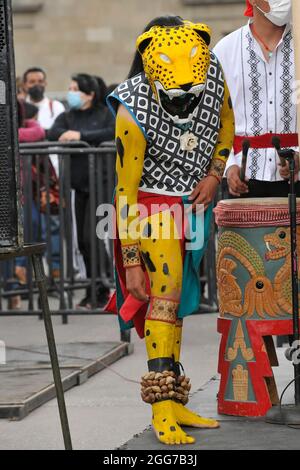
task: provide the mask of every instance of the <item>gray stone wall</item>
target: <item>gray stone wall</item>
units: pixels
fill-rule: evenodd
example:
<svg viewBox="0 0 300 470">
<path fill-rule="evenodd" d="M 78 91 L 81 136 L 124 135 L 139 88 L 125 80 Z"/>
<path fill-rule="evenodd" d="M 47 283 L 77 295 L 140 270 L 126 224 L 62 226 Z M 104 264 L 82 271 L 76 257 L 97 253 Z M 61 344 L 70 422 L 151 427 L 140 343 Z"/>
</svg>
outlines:
<svg viewBox="0 0 300 470">
<path fill-rule="evenodd" d="M 126 77 L 133 57 L 136 38 L 152 18 L 166 13 L 179 15 L 186 19 L 208 23 L 213 31 L 213 44 L 225 34 L 241 26 L 246 21 L 243 15 L 244 1 L 231 3 L 225 2 L 222 6 L 222 1 L 202 5 L 200 0 L 192 6 L 186 5 L 186 0 L 13 0 L 16 59 L 17 74 L 20 75 L 29 66 L 38 65 L 44 67 L 48 73 L 49 90 L 55 92 L 67 89 L 70 75 L 75 72 L 86 72 L 101 75 L 108 84 L 122 81 Z"/>
</svg>

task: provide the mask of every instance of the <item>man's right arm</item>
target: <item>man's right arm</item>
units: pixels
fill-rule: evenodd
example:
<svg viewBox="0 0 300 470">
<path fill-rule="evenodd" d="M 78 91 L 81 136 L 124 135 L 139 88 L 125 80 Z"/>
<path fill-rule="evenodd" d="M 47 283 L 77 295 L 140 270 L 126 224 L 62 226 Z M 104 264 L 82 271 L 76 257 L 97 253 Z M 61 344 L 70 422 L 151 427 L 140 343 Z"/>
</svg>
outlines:
<svg viewBox="0 0 300 470">
<path fill-rule="evenodd" d="M 232 150 L 228 159 L 224 175 L 227 179 L 228 186 L 230 194 L 238 197 L 245 193 L 249 192 L 247 184 L 243 182 L 240 178 L 241 165 L 242 153 L 235 155 L 233 150 Z"/>
<path fill-rule="evenodd" d="M 141 264 L 141 260 L 139 248 L 139 238 L 135 237 L 139 234 L 139 216 L 137 212 L 138 196 L 138 190 L 143 171 L 146 140 L 142 132 L 124 106 L 120 105 L 117 115 L 116 124 L 116 132 L 117 156 L 116 169 L 118 182 L 116 189 L 116 195 L 117 223 L 121 245 L 124 269 L 126 269 L 126 286 L 128 291 L 137 299 L 141 301 L 148 301 L 148 297 L 146 292 L 145 277 Z M 131 223 L 138 220 L 137 229 L 137 233 L 133 233 L 131 229 Z"/>
</svg>

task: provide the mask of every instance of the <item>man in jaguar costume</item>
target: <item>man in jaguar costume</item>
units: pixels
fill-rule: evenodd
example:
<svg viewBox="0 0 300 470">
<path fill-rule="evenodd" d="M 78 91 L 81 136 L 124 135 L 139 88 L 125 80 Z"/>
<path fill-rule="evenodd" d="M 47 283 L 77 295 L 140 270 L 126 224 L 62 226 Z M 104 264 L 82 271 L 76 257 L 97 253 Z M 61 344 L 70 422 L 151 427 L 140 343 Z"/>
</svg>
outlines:
<svg viewBox="0 0 300 470">
<path fill-rule="evenodd" d="M 141 337 L 145 337 L 149 373 L 142 377 L 142 400 L 152 405 L 152 424 L 158 440 L 166 444 L 186 444 L 195 442 L 194 438 L 184 432 L 183 426 L 214 428 L 219 426 L 218 422 L 198 416 L 186 407 L 191 386 L 179 361 L 180 355 L 183 318 L 198 310 L 200 298 L 199 266 L 208 240 L 213 201 L 232 147 L 234 132 L 234 118 L 229 92 L 218 60 L 209 49 L 210 30 L 206 24 L 194 24 L 174 15 L 154 19 L 137 40 L 137 51 L 129 77 L 108 97 L 108 103 L 116 116 L 117 180 L 115 199 L 116 206 L 117 238 L 115 242 L 116 290 L 105 310 L 118 312 L 121 325 L 124 329 L 134 326 Z M 197 234 L 202 230 L 204 234 L 203 243 L 190 244 L 192 231 Z"/>
</svg>

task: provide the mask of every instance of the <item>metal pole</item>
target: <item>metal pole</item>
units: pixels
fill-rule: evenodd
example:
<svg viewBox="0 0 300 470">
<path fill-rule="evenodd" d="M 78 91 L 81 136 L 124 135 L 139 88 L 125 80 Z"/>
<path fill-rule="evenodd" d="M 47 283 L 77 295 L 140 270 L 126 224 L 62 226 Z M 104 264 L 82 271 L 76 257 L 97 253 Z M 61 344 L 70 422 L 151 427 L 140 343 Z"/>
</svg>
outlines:
<svg viewBox="0 0 300 470">
<path fill-rule="evenodd" d="M 64 251 L 65 229 L 64 204 L 63 204 L 65 192 L 64 186 L 65 184 L 64 178 L 65 172 L 65 163 L 63 157 L 59 154 L 59 218 L 60 222 L 59 235 L 59 240 L 60 262 L 60 277 L 59 281 L 60 289 L 60 309 L 66 309 L 65 294 L 65 280 L 65 268 Z M 62 315 L 62 323 L 67 325 L 68 321 L 68 315 Z"/>
<path fill-rule="evenodd" d="M 74 284 L 74 279 L 73 256 L 73 231 L 72 226 L 73 222 L 72 217 L 71 188 L 71 176 L 70 155 L 64 157 L 64 167 L 65 175 L 64 173 L 65 185 L 65 201 L 66 223 L 66 247 L 67 269 L 67 279 L 69 283 Z M 68 309 L 73 309 L 73 295 L 71 289 L 67 290 L 68 302 Z"/>
<path fill-rule="evenodd" d="M 294 154 L 289 160 L 290 174 L 290 182 L 289 205 L 290 215 L 291 247 L 291 265 L 292 287 L 293 324 L 293 341 L 298 343 L 300 338 L 299 333 L 299 313 L 298 290 L 298 272 L 297 249 L 297 223 L 296 216 L 297 204 L 294 179 L 295 179 L 295 165 Z M 295 404 L 300 406 L 300 365 L 297 361 L 293 362 L 295 383 Z"/>
<path fill-rule="evenodd" d="M 40 299 L 48 344 L 53 374 L 57 397 L 59 411 L 61 424 L 65 447 L 66 450 L 72 450 L 72 445 L 70 432 L 67 414 L 61 377 L 57 353 L 50 311 L 47 296 L 46 279 L 43 266 L 42 256 L 39 254 L 33 254 L 31 257 L 36 279 L 40 294 Z"/>
<path fill-rule="evenodd" d="M 90 265 L 91 273 L 90 271 L 91 281 L 91 297 L 92 309 L 96 308 L 97 304 L 97 300 L 96 289 L 97 266 L 96 239 L 96 189 L 95 166 L 95 155 L 91 153 L 88 157 L 89 161 L 89 199 L 90 221 L 90 228 L 89 226 L 90 234 Z"/>
<path fill-rule="evenodd" d="M 300 15 L 299 0 L 292 0 L 293 8 L 293 37 L 295 53 L 295 68 L 296 74 L 295 78 L 297 85 L 298 90 L 300 87 L 300 20 Z M 294 341 L 299 340 L 299 322 L 298 299 L 298 293 L 296 298 L 294 300 L 295 294 L 294 284 L 293 286 L 293 304 L 294 316 L 293 320 L 294 334 Z M 300 377 L 296 378 L 300 373 L 300 364 L 294 364 L 295 380 L 295 395 L 296 405 L 300 405 Z M 297 107 L 298 123 L 298 127 L 299 143 L 300 141 L 300 100 L 298 99 Z M 297 279 L 297 293 L 298 291 L 298 278 L 296 277 L 297 273 L 292 277 L 295 284 Z M 292 250 L 295 250 L 293 253 L 296 253 L 296 248 L 297 247 L 292 245 Z M 291 240 L 292 238 L 297 243 L 296 235 L 295 233 L 295 237 L 291 236 Z M 295 197 L 295 205 L 296 203 L 296 195 Z M 294 207 L 295 212 L 297 207 Z M 294 182 L 291 183 L 294 185 Z M 296 227 L 295 230 L 296 233 Z"/>
</svg>

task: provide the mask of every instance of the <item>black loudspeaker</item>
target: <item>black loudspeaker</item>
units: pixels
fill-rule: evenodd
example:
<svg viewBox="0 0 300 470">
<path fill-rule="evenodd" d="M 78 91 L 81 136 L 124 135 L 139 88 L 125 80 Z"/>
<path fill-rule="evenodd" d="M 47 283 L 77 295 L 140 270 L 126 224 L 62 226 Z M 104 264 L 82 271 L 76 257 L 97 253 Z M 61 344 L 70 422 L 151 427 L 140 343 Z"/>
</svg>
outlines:
<svg viewBox="0 0 300 470">
<path fill-rule="evenodd" d="M 14 53 L 13 36 L 12 7 L 11 0 L 0 0 L 0 253 L 10 252 L 23 246 L 23 229 L 21 221 L 20 174 L 20 165 L 18 143 L 18 126 Z"/>
</svg>

